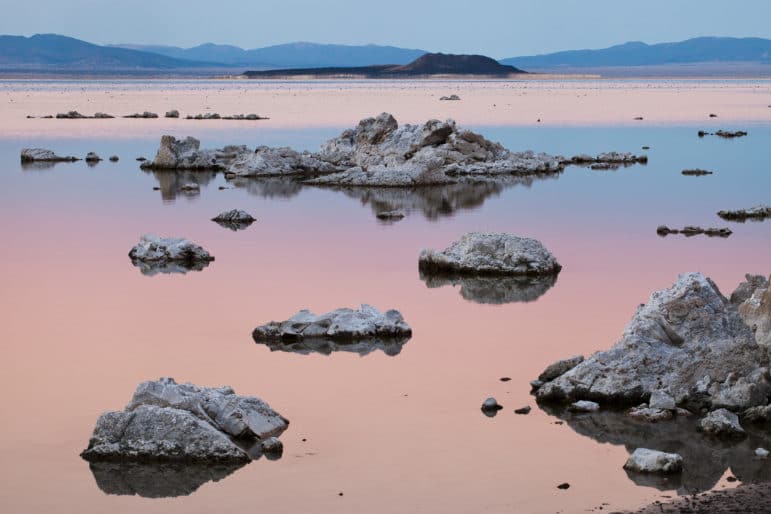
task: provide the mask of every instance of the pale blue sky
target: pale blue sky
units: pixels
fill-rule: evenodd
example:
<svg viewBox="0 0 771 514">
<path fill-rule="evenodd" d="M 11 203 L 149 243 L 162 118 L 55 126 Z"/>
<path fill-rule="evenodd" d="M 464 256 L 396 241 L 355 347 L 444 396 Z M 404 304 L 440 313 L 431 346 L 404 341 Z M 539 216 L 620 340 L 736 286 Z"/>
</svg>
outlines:
<svg viewBox="0 0 771 514">
<path fill-rule="evenodd" d="M 771 37 L 771 0 L 443 0 L 433 1 L 405 0 L 251 0 L 3 0 L 0 34 L 62 33 L 97 43 L 132 43 L 192 46 L 205 42 L 232 44 L 248 48 L 295 41 L 349 44 L 373 43 L 456 53 L 482 53 L 498 58 L 549 52 L 565 49 L 598 48 L 633 40 L 651 43 L 680 40 L 703 35 Z"/>
</svg>

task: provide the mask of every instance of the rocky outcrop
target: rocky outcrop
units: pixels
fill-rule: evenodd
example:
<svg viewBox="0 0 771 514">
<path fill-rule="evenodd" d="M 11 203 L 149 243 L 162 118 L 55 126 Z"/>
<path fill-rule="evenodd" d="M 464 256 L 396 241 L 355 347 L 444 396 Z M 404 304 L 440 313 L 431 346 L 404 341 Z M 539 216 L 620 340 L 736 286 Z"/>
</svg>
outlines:
<svg viewBox="0 0 771 514">
<path fill-rule="evenodd" d="M 316 158 L 307 152 L 298 152 L 286 147 L 274 148 L 260 145 L 254 152 L 242 152 L 227 166 L 226 177 L 277 177 L 290 176 L 303 177 L 339 171 L 337 167 Z"/>
<path fill-rule="evenodd" d="M 662 390 L 675 399 L 676 404 L 693 410 L 703 408 L 715 409 L 725 407 L 735 411 L 766 404 L 771 390 L 768 373 L 769 359 L 766 349 L 758 344 L 751 329 L 741 318 L 737 308 L 724 297 L 713 282 L 699 273 L 688 273 L 680 276 L 671 288 L 653 293 L 648 303 L 639 307 L 619 342 L 608 351 L 598 352 L 568 371 L 539 387 L 535 394 L 539 400 L 565 402 L 586 399 L 604 403 L 635 405 L 648 401 L 654 391 Z"/>
<path fill-rule="evenodd" d="M 100 416 L 88 445 L 81 455 L 85 460 L 94 461 L 240 463 L 251 461 L 251 448 L 267 438 L 278 435 L 287 428 L 289 422 L 258 398 L 237 396 L 231 387 L 207 388 L 189 384 L 177 384 L 172 378 L 162 378 L 157 381 L 145 382 L 139 385 L 132 399 L 124 411 L 106 412 Z"/>
<path fill-rule="evenodd" d="M 151 234 L 141 236 L 140 242 L 130 250 L 129 256 L 133 264 L 141 269 L 143 274 L 152 275 L 159 273 L 185 273 L 192 270 L 199 271 L 206 267 L 214 258 L 206 250 L 186 239 L 180 238 L 164 238 Z"/>
<path fill-rule="evenodd" d="M 384 313 L 369 305 L 362 304 L 359 310 L 341 308 L 318 316 L 307 310 L 302 310 L 284 322 L 271 322 L 253 329 L 253 337 L 256 342 L 261 343 L 284 341 L 299 341 L 317 339 L 343 342 L 365 340 L 382 340 L 396 338 L 409 338 L 413 333 L 398 311 L 390 310 Z"/>
<path fill-rule="evenodd" d="M 679 454 L 673 453 L 669 453 L 643 448 L 637 448 L 630 456 L 627 461 L 623 466 L 625 470 L 642 473 L 678 473 L 682 471 L 683 467 L 683 459 Z"/>
<path fill-rule="evenodd" d="M 709 228 L 705 229 L 697 226 L 687 226 L 682 229 L 672 229 L 665 225 L 658 226 L 656 231 L 658 235 L 664 237 L 671 234 L 681 234 L 690 237 L 697 235 L 705 235 L 709 237 L 729 237 L 733 232 L 728 228 Z"/>
<path fill-rule="evenodd" d="M 244 229 L 250 226 L 256 219 L 245 211 L 236 209 L 228 211 L 222 212 L 211 220 L 226 228 L 236 231 Z"/>
<path fill-rule="evenodd" d="M 459 287 L 459 293 L 467 301 L 482 304 L 501 304 L 521 302 L 532 302 L 537 300 L 556 284 L 558 275 L 528 276 L 476 276 L 460 273 L 427 274 L 421 271 L 420 276 L 428 288 L 438 288 L 446 286 Z"/>
<path fill-rule="evenodd" d="M 526 276 L 557 275 L 562 267 L 550 252 L 538 240 L 501 233 L 486 233 L 472 232 L 464 235 L 458 240 L 442 251 L 423 249 L 419 257 L 419 270 L 428 275 L 440 275 L 444 273 L 479 275 L 501 275 Z"/>
<path fill-rule="evenodd" d="M 51 150 L 40 148 L 25 148 L 21 150 L 20 159 L 22 163 L 45 162 L 74 162 L 80 160 L 79 158 L 71 156 L 60 156 Z"/>
<path fill-rule="evenodd" d="M 748 209 L 730 210 L 722 210 L 717 213 L 720 217 L 726 220 L 733 221 L 743 222 L 747 220 L 761 221 L 767 218 L 771 217 L 771 206 L 757 206 Z"/>
<path fill-rule="evenodd" d="M 768 280 L 760 276 L 754 276 L 747 275 L 747 282 L 743 283 L 737 291 L 731 298 L 732 302 L 736 302 L 741 317 L 754 333 L 757 343 L 763 347 L 771 349 L 771 288 Z M 745 298 L 749 289 L 753 289 L 749 296 Z"/>
<path fill-rule="evenodd" d="M 734 413 L 724 408 L 720 408 L 707 414 L 704 418 L 700 420 L 697 426 L 698 430 L 712 436 L 723 438 L 741 438 L 746 437 L 746 433 L 740 424 L 738 416 Z"/>
<path fill-rule="evenodd" d="M 222 168 L 217 159 L 216 152 L 211 150 L 200 150 L 200 140 L 191 137 L 181 140 L 169 135 L 164 135 L 161 139 L 160 146 L 153 161 L 144 161 L 141 165 L 141 169 L 162 170 L 210 170 Z"/>
</svg>

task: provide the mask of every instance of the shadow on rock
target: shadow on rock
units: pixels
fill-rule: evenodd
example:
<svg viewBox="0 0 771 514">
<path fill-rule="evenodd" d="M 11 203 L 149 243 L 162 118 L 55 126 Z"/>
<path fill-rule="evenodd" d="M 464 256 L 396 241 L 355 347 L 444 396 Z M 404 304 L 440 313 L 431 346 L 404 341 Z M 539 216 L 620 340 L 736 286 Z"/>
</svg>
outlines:
<svg viewBox="0 0 771 514">
<path fill-rule="evenodd" d="M 451 273 L 427 274 L 421 271 L 420 276 L 428 288 L 438 288 L 446 286 L 460 286 L 460 294 L 467 301 L 483 304 L 500 304 L 535 301 L 543 295 L 556 284 L 558 275 L 544 276 L 505 276 L 501 275 L 485 276 L 477 276 Z"/>
<path fill-rule="evenodd" d="M 680 495 L 712 490 L 728 469 L 743 483 L 771 482 L 771 468 L 768 461 L 756 458 L 753 451 L 758 447 L 771 448 L 771 432 L 755 426 L 748 430 L 748 437 L 742 441 L 725 442 L 696 432 L 696 417 L 679 417 L 673 420 L 655 423 L 633 419 L 622 412 L 610 411 L 583 414 L 571 413 L 566 409 L 542 404 L 538 404 L 546 412 L 562 420 L 577 433 L 603 443 L 624 446 L 630 454 L 637 448 L 646 448 L 680 454 L 683 459 L 683 470 L 681 475 L 663 475 L 626 472 L 629 477 L 635 484 L 665 490 L 675 489 Z M 619 469 L 624 464 L 619 461 Z"/>
<path fill-rule="evenodd" d="M 225 478 L 246 464 L 223 464 L 157 463 L 107 462 L 91 462 L 89 466 L 99 489 L 108 495 L 133 495 L 149 498 L 164 498 L 190 495 L 206 482 L 216 482 Z"/>
</svg>

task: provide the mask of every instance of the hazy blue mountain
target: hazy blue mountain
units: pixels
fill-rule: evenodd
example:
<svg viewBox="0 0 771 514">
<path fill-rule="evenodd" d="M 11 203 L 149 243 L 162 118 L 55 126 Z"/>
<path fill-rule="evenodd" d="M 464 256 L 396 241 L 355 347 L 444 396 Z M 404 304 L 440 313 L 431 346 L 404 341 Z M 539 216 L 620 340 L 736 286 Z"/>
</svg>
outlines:
<svg viewBox="0 0 771 514">
<path fill-rule="evenodd" d="M 51 34 L 40 34 L 29 37 L 19 36 L 0 36 L 0 69 L 31 70 L 62 69 L 70 71 L 134 70 L 141 69 L 167 70 L 185 68 L 213 67 L 211 63 L 187 61 L 152 53 L 120 48 L 106 47 L 92 44 L 76 39 L 64 36 Z"/>
<path fill-rule="evenodd" d="M 406 64 L 427 53 L 425 50 L 397 48 L 392 46 L 364 45 L 359 46 L 323 44 L 299 42 L 247 50 L 227 45 L 217 45 L 209 43 L 187 49 L 176 47 L 132 45 L 116 45 L 116 47 L 152 52 L 169 57 L 199 61 L 217 62 L 233 66 L 244 66 L 268 68 L 347 67 L 392 64 Z"/>
<path fill-rule="evenodd" d="M 499 62 L 527 69 L 536 69 L 566 67 L 574 68 L 579 67 L 646 66 L 698 63 L 728 63 L 751 62 L 771 64 L 771 40 L 758 38 L 739 38 L 701 37 L 680 42 L 649 45 L 641 42 L 631 42 L 599 50 L 582 50 L 566 51 L 549 54 L 508 58 Z"/>
</svg>

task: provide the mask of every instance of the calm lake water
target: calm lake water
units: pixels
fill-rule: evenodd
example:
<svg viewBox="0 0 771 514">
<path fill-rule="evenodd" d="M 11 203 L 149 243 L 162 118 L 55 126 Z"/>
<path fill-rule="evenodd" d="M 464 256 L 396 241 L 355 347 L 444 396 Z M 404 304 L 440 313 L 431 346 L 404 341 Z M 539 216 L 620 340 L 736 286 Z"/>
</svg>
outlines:
<svg viewBox="0 0 771 514">
<path fill-rule="evenodd" d="M 696 434 L 688 422 L 652 425 L 633 423 L 619 415 L 570 416 L 537 408 L 527 384 L 554 360 L 608 348 L 618 339 L 637 306 L 655 290 L 670 286 L 682 271 L 703 271 L 729 295 L 747 272 L 770 273 L 771 223 L 726 223 L 714 214 L 719 210 L 771 202 L 770 126 L 744 125 L 750 136 L 735 140 L 696 137 L 697 127 L 474 127 L 508 147 L 571 155 L 611 150 L 638 152 L 649 145 L 650 164 L 603 172 L 571 167 L 558 177 L 500 186 L 451 187 L 427 191 L 317 189 L 277 180 L 228 182 L 220 174 L 143 173 L 134 158 L 154 155 L 160 134 L 149 124 L 146 139 L 0 139 L 0 227 L 5 264 L 0 270 L 0 384 L 4 392 L 0 433 L 0 506 L 4 512 L 109 513 L 300 512 L 577 512 L 631 508 L 668 496 L 726 486 L 731 475 L 748 482 L 771 480 L 771 464 L 751 459 L 754 447 L 771 444 L 760 432 L 735 445 L 717 445 Z M 286 450 L 278 461 L 259 460 L 239 469 L 92 469 L 79 456 L 101 411 L 123 409 L 139 382 L 162 376 L 209 386 L 230 385 L 240 394 L 261 396 L 292 423 L 282 437 Z M 427 286 L 417 271 L 420 248 L 441 248 L 471 230 L 504 231 L 541 240 L 565 267 L 554 285 L 535 292 L 476 284 Z M 362 303 L 401 310 L 415 334 L 404 346 L 368 352 L 298 353 L 275 351 L 253 342 L 250 331 L 259 324 L 288 317 L 303 307 L 321 312 Z M 127 259 L 128 250 L 147 232 L 191 238 L 217 257 L 203 272 L 146 277 Z M 192 124 L 189 132 L 210 148 L 231 143 L 281 145 L 313 149 L 346 127 L 281 131 L 252 126 L 219 132 Z M 621 469 L 629 453 L 639 446 L 682 452 L 687 467 L 680 481 L 645 481 Z M 59 164 L 46 168 L 21 168 L 18 151 L 27 145 L 51 148 L 62 154 L 120 155 L 120 162 Z M 655 235 L 659 224 L 732 228 L 729 239 Z M 259 219 L 250 228 L 235 233 L 209 221 L 217 212 L 242 207 Z M 389 224 L 376 220 L 376 212 L 400 207 L 409 211 L 405 220 Z M 490 395 L 506 407 L 493 419 L 483 415 L 478 407 Z M 679 171 L 696 166 L 716 171 L 709 177 L 684 177 Z M 199 181 L 200 195 L 180 193 L 180 184 Z M 525 404 L 535 407 L 527 417 L 512 412 Z"/>
</svg>

